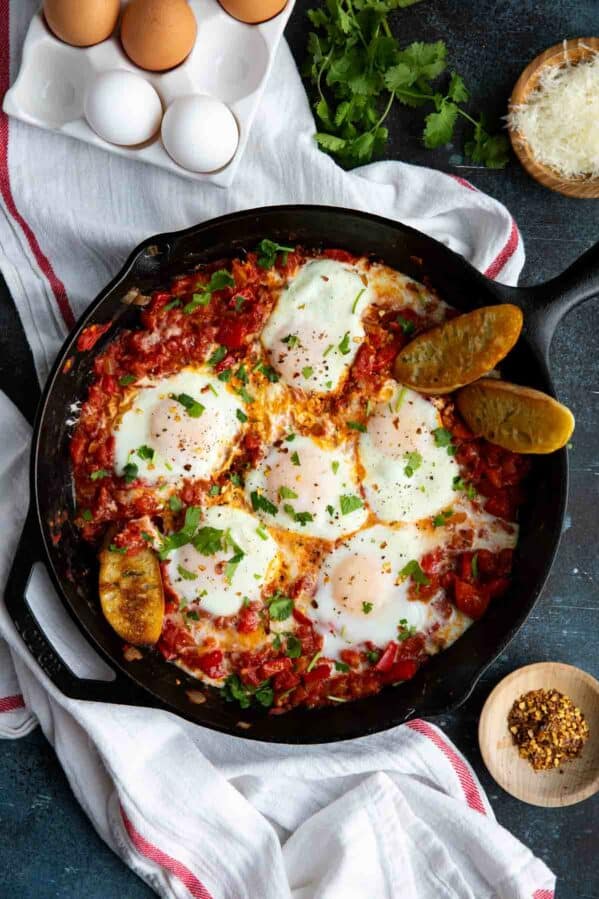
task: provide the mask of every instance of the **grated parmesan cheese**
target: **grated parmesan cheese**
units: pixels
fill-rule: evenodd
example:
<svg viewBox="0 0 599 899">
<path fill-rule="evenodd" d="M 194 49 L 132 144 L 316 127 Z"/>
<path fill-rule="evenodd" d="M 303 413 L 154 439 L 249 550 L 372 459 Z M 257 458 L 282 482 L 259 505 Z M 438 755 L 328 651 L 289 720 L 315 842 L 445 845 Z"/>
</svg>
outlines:
<svg viewBox="0 0 599 899">
<path fill-rule="evenodd" d="M 542 72 L 538 86 L 530 95 L 524 104 L 514 108 L 508 116 L 509 126 L 524 138 L 537 161 L 554 169 L 561 177 L 572 178 L 586 176 L 599 177 L 599 53 L 595 53 L 592 57 L 576 64 L 566 64 L 562 66 L 546 66 Z"/>
</svg>

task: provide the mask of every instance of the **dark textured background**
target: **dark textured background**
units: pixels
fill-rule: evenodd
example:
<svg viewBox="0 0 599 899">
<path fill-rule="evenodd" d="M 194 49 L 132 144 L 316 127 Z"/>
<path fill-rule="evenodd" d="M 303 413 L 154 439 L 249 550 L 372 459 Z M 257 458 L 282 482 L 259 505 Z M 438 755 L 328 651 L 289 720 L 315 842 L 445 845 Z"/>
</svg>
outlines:
<svg viewBox="0 0 599 899">
<path fill-rule="evenodd" d="M 481 682 L 472 698 L 458 713 L 437 721 L 472 762 L 490 797 L 499 820 L 547 862 L 558 875 L 557 899 L 599 899 L 599 796 L 571 809 L 541 809 L 524 805 L 501 791 L 488 776 L 477 751 L 476 726 L 484 698 L 503 675 L 521 665 L 538 660 L 559 660 L 579 665 L 597 677 L 599 620 L 597 526 L 599 499 L 599 462 L 596 437 L 599 421 L 599 298 L 572 312 L 560 327 L 552 349 L 552 370 L 560 398 L 572 408 L 578 420 L 571 453 L 571 493 L 567 526 L 555 567 L 543 598 L 519 636 Z M 23 740 L 0 743 L 0 896 L 15 899 L 104 899 L 115 896 L 131 899 L 153 895 L 100 841 L 76 802 L 50 747 L 38 730 Z M 505 112 L 506 100 L 522 68 L 540 51 L 564 38 L 599 35 L 599 0 L 426 0 L 421 5 L 394 14 L 394 31 L 403 41 L 445 39 L 450 58 L 473 92 L 473 104 L 498 117 Z M 494 172 L 462 164 L 459 140 L 454 147 L 429 153 L 420 145 L 421 113 L 402 110 L 389 119 L 391 138 L 387 156 L 459 173 L 510 207 L 524 236 L 528 256 L 522 282 L 539 282 L 561 271 L 599 237 L 599 201 L 579 201 L 552 194 L 531 181 L 514 160 L 505 172 Z M 2 284 L 0 308 L 0 384 L 31 420 L 38 392 L 30 356 L 9 296 Z M 298 63 L 303 59 L 307 28 L 305 9 L 318 3 L 299 0 L 286 32 Z"/>
</svg>

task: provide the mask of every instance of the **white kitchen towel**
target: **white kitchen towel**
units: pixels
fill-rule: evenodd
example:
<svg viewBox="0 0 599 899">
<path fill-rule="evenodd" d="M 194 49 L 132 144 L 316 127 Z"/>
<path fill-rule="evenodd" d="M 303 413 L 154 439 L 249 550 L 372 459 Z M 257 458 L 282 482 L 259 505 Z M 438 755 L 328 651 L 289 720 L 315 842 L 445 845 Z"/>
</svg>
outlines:
<svg viewBox="0 0 599 899">
<path fill-rule="evenodd" d="M 39 722 L 56 751 L 74 792 L 101 837 L 161 896 L 224 899 L 338 899 L 344 897 L 467 899 L 551 899 L 555 880 L 548 869 L 498 824 L 472 769 L 438 729 L 420 720 L 385 733 L 342 744 L 312 747 L 271 746 L 213 733 L 163 712 L 69 700 L 56 690 L 30 656 L 0 604 L 0 732 L 0 736 L 17 737 Z M 420 228 L 462 254 L 488 275 L 514 284 L 525 259 L 517 228 L 506 209 L 465 182 L 433 171 L 393 162 L 377 163 L 346 174 L 315 147 L 310 109 L 287 45 L 282 44 L 233 188 L 226 190 L 194 183 L 0 116 L 0 266 L 21 315 L 42 383 L 67 329 L 141 239 L 237 209 L 282 202 L 318 202 L 374 211 Z M 6 398 L 0 395 L 0 500 L 4 537 L 0 544 L 0 585 L 4 583 L 27 505 L 27 425 Z M 82 641 L 40 572 L 34 573 L 29 598 L 48 635 L 81 676 L 105 676 L 105 664 Z M 0 0 L 0 92 L 5 91 L 18 66 L 23 37 L 37 0 Z"/>
<path fill-rule="evenodd" d="M 214 733 L 161 711 L 70 700 L 57 691 L 36 664 L 17 635 L 4 607 L 0 604 L 0 631 L 9 645 L 29 720 L 20 722 L 23 732 L 34 716 L 54 747 L 76 796 L 103 840 L 160 895 L 173 899 L 365 899 L 553 899 L 554 877 L 544 864 L 497 823 L 486 796 L 470 766 L 438 728 L 420 719 L 381 734 L 339 744 L 301 747 L 269 745 Z M 28 426 L 8 399 L 0 392 L 0 418 L 5 433 L 21 435 L 0 448 L 0 493 L 5 534 L 17 535 L 28 499 L 25 481 Z M 14 694 L 14 670 L 0 656 L 0 697 Z M 65 620 L 41 616 L 51 642 L 64 641 Z M 0 542 L 0 577 L 4 580 L 15 542 L 12 536 L 7 546 Z M 0 736 L 15 736 L 11 712 L 0 713 Z M 93 650 L 77 647 L 76 654 L 86 653 L 90 672 L 97 661 Z"/>
</svg>

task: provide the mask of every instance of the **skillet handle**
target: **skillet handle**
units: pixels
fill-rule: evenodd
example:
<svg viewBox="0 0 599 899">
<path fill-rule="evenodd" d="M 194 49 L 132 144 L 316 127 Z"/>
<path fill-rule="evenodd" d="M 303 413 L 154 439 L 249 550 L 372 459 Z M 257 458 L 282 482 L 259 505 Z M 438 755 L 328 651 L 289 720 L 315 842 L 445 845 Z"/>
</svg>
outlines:
<svg viewBox="0 0 599 899">
<path fill-rule="evenodd" d="M 117 703 L 136 702 L 130 695 L 132 686 L 117 671 L 115 680 L 109 681 L 79 678 L 64 662 L 48 640 L 36 619 L 26 599 L 27 590 L 35 564 L 40 561 L 45 565 L 46 555 L 33 502 L 29 510 L 5 590 L 5 606 L 20 636 L 34 658 L 47 676 L 62 693 L 71 698 Z"/>
<path fill-rule="evenodd" d="M 542 284 L 525 288 L 511 288 L 494 282 L 490 288 L 502 302 L 513 302 L 521 308 L 525 315 L 525 334 L 539 356 L 547 364 L 552 338 L 561 319 L 580 303 L 599 295 L 599 242 L 588 250 L 560 275 Z"/>
</svg>

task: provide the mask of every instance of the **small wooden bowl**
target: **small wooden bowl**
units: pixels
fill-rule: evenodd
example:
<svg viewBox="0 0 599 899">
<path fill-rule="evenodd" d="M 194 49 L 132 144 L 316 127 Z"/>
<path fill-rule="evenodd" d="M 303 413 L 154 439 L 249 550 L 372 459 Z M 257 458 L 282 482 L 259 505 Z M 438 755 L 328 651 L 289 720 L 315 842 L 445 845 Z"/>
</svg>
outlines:
<svg viewBox="0 0 599 899">
<path fill-rule="evenodd" d="M 504 790 L 522 801 L 538 806 L 559 807 L 577 803 L 599 792 L 599 682 L 582 670 L 566 664 L 541 662 L 518 669 L 501 681 L 490 694 L 484 706 L 479 723 L 479 745 L 484 762 L 491 775 Z M 521 757 L 509 731 L 507 719 L 514 701 L 527 692 L 535 689 L 555 689 L 571 698 L 575 705 L 581 709 L 589 726 L 590 734 L 579 758 L 567 762 L 559 769 L 535 772 L 530 763 Z"/>
<path fill-rule="evenodd" d="M 509 110 L 524 103 L 529 95 L 538 85 L 542 71 L 547 66 L 561 66 L 566 62 L 577 63 L 591 57 L 594 51 L 599 51 L 599 38 L 588 37 L 568 40 L 551 47 L 535 58 L 522 73 L 513 90 L 509 103 Z M 533 155 L 526 141 L 519 132 L 509 128 L 509 133 L 513 148 L 523 166 L 533 178 L 550 189 L 572 197 L 583 198 L 599 198 L 599 178 L 584 177 L 576 179 L 564 179 L 553 169 L 537 161 Z"/>
</svg>

